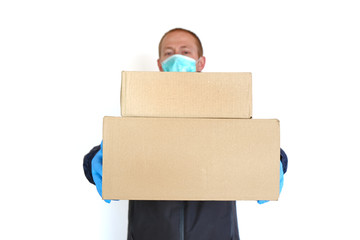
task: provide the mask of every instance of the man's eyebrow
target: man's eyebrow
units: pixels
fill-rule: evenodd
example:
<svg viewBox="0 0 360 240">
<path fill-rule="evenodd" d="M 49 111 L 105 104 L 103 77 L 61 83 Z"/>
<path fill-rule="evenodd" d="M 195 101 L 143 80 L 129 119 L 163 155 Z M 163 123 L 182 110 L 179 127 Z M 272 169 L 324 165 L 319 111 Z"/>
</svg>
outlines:
<svg viewBox="0 0 360 240">
<path fill-rule="evenodd" d="M 169 50 L 167 49 L 173 50 L 175 48 L 171 47 L 165 47 L 164 50 Z"/>
<path fill-rule="evenodd" d="M 174 48 L 175 47 L 168 46 L 164 48 L 164 50 L 169 49 L 173 50 Z M 180 48 L 191 48 L 191 47 L 187 45 L 182 45 L 184 46 L 180 46 Z"/>
<path fill-rule="evenodd" d="M 192 48 L 186 45 L 184 45 L 179 48 L 190 48 L 188 49 Z"/>
</svg>

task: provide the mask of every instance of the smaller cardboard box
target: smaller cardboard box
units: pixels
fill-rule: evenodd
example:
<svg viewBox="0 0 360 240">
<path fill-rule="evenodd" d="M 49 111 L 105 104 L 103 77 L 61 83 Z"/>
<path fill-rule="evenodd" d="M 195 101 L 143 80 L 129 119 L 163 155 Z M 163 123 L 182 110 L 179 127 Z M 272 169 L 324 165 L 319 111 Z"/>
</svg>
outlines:
<svg viewBox="0 0 360 240">
<path fill-rule="evenodd" d="M 204 119 L 182 118 L 137 118 L 105 117 L 103 133 L 103 199 L 142 200 L 277 200 L 279 195 L 280 146 L 279 120 L 238 119 Z"/>
<path fill-rule="evenodd" d="M 124 117 L 138 116 L 147 117 L 176 117 L 211 118 L 246 118 L 248 119 L 252 117 L 252 102 L 251 73 L 194 73 L 172 72 L 127 72 L 122 72 L 121 97 L 121 112 Z"/>
</svg>

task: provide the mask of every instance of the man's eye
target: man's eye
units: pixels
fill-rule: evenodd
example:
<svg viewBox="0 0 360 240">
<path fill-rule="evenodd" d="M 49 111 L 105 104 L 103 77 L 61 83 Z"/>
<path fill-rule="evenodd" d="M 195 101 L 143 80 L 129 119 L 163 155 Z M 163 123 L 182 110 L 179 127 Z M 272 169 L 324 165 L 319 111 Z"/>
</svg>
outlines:
<svg viewBox="0 0 360 240">
<path fill-rule="evenodd" d="M 170 52 L 166 52 L 165 55 L 168 56 L 172 55 L 172 53 Z"/>
</svg>

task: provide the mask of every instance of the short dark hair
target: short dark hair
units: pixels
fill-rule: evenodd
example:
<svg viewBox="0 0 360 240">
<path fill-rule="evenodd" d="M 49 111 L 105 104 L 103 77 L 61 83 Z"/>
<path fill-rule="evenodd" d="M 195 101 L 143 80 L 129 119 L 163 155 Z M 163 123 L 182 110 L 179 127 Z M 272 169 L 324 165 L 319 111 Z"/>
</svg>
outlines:
<svg viewBox="0 0 360 240">
<path fill-rule="evenodd" d="M 159 57 L 161 57 L 161 47 L 163 40 L 169 33 L 177 31 L 182 31 L 186 32 L 190 34 L 195 38 L 197 47 L 198 49 L 198 53 L 199 57 L 203 56 L 203 48 L 201 42 L 199 38 L 196 34 L 189 30 L 181 28 L 174 28 L 165 33 L 161 39 L 159 43 Z"/>
</svg>

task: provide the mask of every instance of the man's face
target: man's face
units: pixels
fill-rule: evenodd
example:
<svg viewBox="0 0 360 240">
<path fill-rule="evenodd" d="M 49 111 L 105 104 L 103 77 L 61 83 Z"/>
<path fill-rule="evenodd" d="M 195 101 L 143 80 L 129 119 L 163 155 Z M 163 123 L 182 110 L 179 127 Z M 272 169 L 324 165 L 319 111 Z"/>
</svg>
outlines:
<svg viewBox="0 0 360 240">
<path fill-rule="evenodd" d="M 192 58 L 197 61 L 198 61 L 196 65 L 196 69 L 199 73 L 204 67 L 205 63 L 205 58 L 203 57 L 199 58 L 198 52 L 198 48 L 196 44 L 196 39 L 189 33 L 182 31 L 175 31 L 166 35 L 161 44 L 160 49 L 160 56 L 158 60 L 158 66 L 160 71 L 164 71 L 161 66 L 161 63 L 169 57 L 175 54 L 180 54 Z"/>
</svg>

